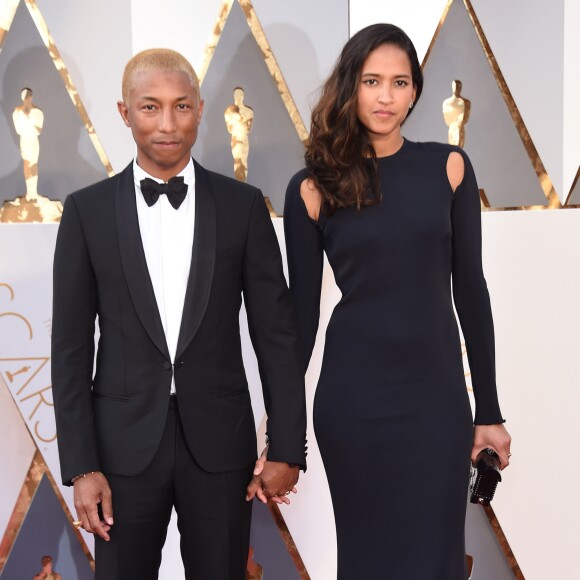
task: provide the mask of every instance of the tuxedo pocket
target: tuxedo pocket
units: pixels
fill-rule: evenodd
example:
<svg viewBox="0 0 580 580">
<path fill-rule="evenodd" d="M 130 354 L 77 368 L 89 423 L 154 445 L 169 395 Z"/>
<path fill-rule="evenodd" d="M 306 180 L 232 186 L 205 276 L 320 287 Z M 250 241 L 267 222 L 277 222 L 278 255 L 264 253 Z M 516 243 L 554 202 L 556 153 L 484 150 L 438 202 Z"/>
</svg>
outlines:
<svg viewBox="0 0 580 580">
<path fill-rule="evenodd" d="M 241 396 L 246 394 L 249 395 L 249 390 L 246 388 L 242 389 L 238 389 L 230 391 L 226 391 L 215 394 L 215 398 L 229 398 L 234 397 Z"/>
<path fill-rule="evenodd" d="M 112 394 L 106 394 L 93 392 L 93 397 L 98 399 L 115 400 L 113 401 L 127 402 L 131 401 L 131 397 L 124 396 Z"/>
</svg>

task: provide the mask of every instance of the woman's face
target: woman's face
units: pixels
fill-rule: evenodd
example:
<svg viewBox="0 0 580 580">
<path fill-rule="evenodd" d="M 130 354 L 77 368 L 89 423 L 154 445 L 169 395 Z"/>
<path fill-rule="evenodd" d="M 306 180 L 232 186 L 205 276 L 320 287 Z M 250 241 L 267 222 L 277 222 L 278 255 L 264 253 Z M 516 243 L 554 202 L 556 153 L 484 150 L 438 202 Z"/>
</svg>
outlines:
<svg viewBox="0 0 580 580">
<path fill-rule="evenodd" d="M 366 128 L 377 156 L 388 155 L 395 152 L 401 145 L 400 128 L 409 110 L 409 105 L 415 98 L 416 91 L 412 81 L 411 63 L 405 51 L 395 45 L 389 44 L 382 44 L 371 52 L 363 63 L 357 93 L 357 115 L 359 120 Z"/>
</svg>

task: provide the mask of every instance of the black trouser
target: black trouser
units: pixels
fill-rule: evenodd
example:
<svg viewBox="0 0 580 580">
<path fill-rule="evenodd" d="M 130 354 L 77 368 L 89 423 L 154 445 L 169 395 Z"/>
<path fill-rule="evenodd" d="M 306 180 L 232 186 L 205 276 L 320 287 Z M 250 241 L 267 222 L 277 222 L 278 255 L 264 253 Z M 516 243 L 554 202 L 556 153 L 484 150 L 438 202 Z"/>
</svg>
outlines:
<svg viewBox="0 0 580 580">
<path fill-rule="evenodd" d="M 137 476 L 127 477 L 106 474 L 113 496 L 114 524 L 110 531 L 110 541 L 106 542 L 96 536 L 95 546 L 96 580 L 157 580 L 161 554 L 173 506 L 176 510 L 181 538 L 180 546 L 187 580 L 244 580 L 248 553 L 252 503 L 245 500 L 246 488 L 251 478 L 253 466 L 240 471 L 221 473 L 209 473 L 202 470 L 194 460 L 186 444 L 178 412 L 176 398 L 172 396 L 165 429 L 160 446 L 152 462 L 144 472 Z"/>
</svg>

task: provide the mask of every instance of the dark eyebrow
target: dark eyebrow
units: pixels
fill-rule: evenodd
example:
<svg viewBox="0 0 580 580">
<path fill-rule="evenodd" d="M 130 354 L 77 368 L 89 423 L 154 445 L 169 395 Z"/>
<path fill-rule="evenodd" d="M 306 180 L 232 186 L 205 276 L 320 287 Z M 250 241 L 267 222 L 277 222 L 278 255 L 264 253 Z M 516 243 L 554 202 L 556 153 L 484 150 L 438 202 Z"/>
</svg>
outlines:
<svg viewBox="0 0 580 580">
<path fill-rule="evenodd" d="M 368 72 L 361 74 L 361 77 L 381 77 L 382 75 L 378 73 Z M 399 75 L 394 75 L 394 78 L 399 79 L 411 79 L 411 75 L 405 74 L 397 74 Z"/>
</svg>

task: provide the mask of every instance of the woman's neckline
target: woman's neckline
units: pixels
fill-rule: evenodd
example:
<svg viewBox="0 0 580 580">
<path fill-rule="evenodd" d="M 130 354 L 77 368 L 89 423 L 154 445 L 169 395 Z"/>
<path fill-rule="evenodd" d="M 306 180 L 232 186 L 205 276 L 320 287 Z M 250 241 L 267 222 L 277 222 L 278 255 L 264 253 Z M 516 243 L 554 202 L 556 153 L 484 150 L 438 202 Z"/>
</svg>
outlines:
<svg viewBox="0 0 580 580">
<path fill-rule="evenodd" d="M 405 149 L 408 142 L 408 141 L 404 136 L 402 142 L 400 146 L 397 150 L 390 154 L 386 155 L 377 156 L 377 160 L 379 160 L 390 159 L 396 156 L 400 153 Z"/>
</svg>

